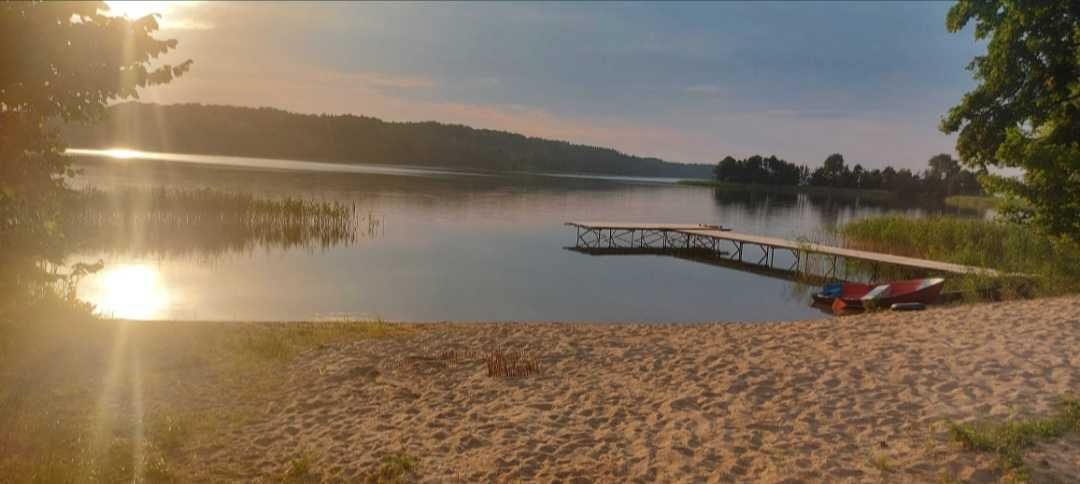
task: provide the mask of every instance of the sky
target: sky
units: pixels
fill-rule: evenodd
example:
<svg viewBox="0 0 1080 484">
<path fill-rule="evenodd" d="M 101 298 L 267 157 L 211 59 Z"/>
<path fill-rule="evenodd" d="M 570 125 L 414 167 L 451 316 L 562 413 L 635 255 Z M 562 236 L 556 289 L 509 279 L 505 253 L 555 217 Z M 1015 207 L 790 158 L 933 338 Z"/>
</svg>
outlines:
<svg viewBox="0 0 1080 484">
<path fill-rule="evenodd" d="M 142 90 L 143 101 L 166 103 L 188 102 L 274 107 L 297 112 L 369 115 L 392 121 L 432 120 L 616 148 L 628 153 L 680 162 L 713 163 L 725 156 L 774 155 L 795 162 L 817 166 L 831 153 L 840 152 L 850 164 L 923 168 L 934 153 L 953 153 L 955 138 L 938 132 L 939 118 L 976 84 L 964 66 L 985 50 L 969 30 L 950 34 L 944 27 L 948 2 L 558 3 L 331 3 L 111 2 L 121 14 L 137 15 L 153 10 L 161 12 L 161 37 L 178 39 L 179 47 L 159 61 L 174 64 L 193 58 L 193 70 L 171 84 Z"/>
</svg>

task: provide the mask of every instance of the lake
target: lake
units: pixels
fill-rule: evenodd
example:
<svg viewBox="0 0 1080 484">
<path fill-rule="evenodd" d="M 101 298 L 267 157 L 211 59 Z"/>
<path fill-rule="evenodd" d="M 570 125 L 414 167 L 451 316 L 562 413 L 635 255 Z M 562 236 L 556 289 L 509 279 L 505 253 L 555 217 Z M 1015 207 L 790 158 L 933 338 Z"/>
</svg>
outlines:
<svg viewBox="0 0 1080 484">
<path fill-rule="evenodd" d="M 95 304 L 103 315 L 139 319 L 246 320 L 379 319 L 397 321 L 624 321 L 693 322 L 727 320 L 759 321 L 822 317 L 822 312 L 809 306 L 808 287 L 785 279 L 667 256 L 590 256 L 565 249 L 575 244 L 575 231 L 563 223 L 572 220 L 719 224 L 742 232 L 791 238 L 816 234 L 853 218 L 898 211 L 917 217 L 939 209 L 887 206 L 855 200 L 724 192 L 674 184 L 675 180 L 585 176 L 477 173 L 427 169 L 210 156 L 83 150 L 78 153 L 76 186 L 91 186 L 106 190 L 135 187 L 205 188 L 252 193 L 264 197 L 299 197 L 348 203 L 377 223 L 355 240 L 286 245 L 239 243 L 208 249 L 198 244 L 177 248 L 183 241 L 151 240 L 141 244 L 83 248 L 69 262 L 104 260 L 106 269 L 81 281 L 79 296 Z M 185 234 L 184 241 L 218 234 Z"/>
</svg>

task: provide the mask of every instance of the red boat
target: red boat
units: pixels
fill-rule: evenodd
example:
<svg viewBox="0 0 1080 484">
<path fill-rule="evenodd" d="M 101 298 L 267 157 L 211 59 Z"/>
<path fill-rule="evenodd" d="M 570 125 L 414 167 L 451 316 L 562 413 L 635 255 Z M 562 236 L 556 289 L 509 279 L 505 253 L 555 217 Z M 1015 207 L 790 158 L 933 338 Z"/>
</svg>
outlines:
<svg viewBox="0 0 1080 484">
<path fill-rule="evenodd" d="M 840 295 L 836 297 L 832 304 L 832 308 L 837 312 L 847 309 L 857 309 L 869 307 L 886 308 L 897 303 L 916 303 L 931 304 L 936 302 L 943 288 L 944 278 L 926 278 L 894 282 L 878 285 L 854 283 L 846 283 L 842 285 Z"/>
</svg>

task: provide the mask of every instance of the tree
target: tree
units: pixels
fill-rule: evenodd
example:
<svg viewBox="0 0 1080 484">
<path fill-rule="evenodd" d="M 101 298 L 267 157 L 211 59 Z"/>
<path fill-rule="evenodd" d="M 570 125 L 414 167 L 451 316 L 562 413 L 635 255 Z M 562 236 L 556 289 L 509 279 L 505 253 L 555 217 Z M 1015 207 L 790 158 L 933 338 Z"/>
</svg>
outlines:
<svg viewBox="0 0 1080 484">
<path fill-rule="evenodd" d="M 846 168 L 845 161 L 842 155 L 838 153 L 830 154 L 823 163 L 823 167 L 827 173 L 834 174 L 841 174 Z"/>
<path fill-rule="evenodd" d="M 828 156 L 821 167 L 816 169 L 811 177 L 811 184 L 818 186 L 823 186 L 842 187 L 849 177 L 850 171 L 846 165 L 843 156 L 837 152 Z"/>
<path fill-rule="evenodd" d="M 880 188 L 887 190 L 894 190 L 895 183 L 897 176 L 897 172 L 890 164 L 882 170 L 881 175 L 881 179 Z"/>
<path fill-rule="evenodd" d="M 849 183 L 846 185 L 851 188 L 863 188 L 864 179 L 865 175 L 865 171 L 861 164 L 856 164 L 851 172 Z"/>
<path fill-rule="evenodd" d="M 939 154 L 930 158 L 928 162 L 929 168 L 926 173 L 924 180 L 930 191 L 946 196 L 957 194 L 959 191 L 960 177 L 964 171 L 958 161 L 948 154 Z"/>
<path fill-rule="evenodd" d="M 1012 212 L 1016 218 L 1033 222 L 1050 233 L 1064 235 L 1080 240 L 1080 1 L 1049 2 L 1032 0 L 961 0 L 948 11 L 946 28 L 955 33 L 974 21 L 976 40 L 989 39 L 986 55 L 976 56 L 969 66 L 979 84 L 942 118 L 941 129 L 947 133 L 958 133 L 957 150 L 963 163 L 982 169 L 991 166 L 1022 169 L 1021 179 L 998 176 L 987 177 L 989 189 L 1027 202 Z"/>
<path fill-rule="evenodd" d="M 100 118 L 110 100 L 139 97 L 136 88 L 166 83 L 188 70 L 193 61 L 188 60 L 176 65 L 151 66 L 155 59 L 176 47 L 177 40 L 160 40 L 152 37 L 158 26 L 154 15 L 131 19 L 106 15 L 109 7 L 103 2 L 5 2 L 0 5 L 0 266 L 4 267 L 0 282 L 0 294 L 4 298 L 28 298 L 19 290 L 29 281 L 47 280 L 41 265 L 59 257 L 54 251 L 56 243 L 63 238 L 58 230 L 59 202 L 66 190 L 66 179 L 73 175 L 68 161 L 62 154 L 64 148 L 56 129 L 50 127 L 50 121 L 87 122 Z M 4 311 L 4 300 L 0 300 L 0 312 Z"/>
<path fill-rule="evenodd" d="M 759 155 L 754 155 L 742 160 L 737 160 L 731 156 L 727 156 L 719 162 L 714 169 L 714 173 L 718 181 L 732 183 L 778 185 L 799 185 L 803 180 L 805 172 L 805 167 L 788 162 L 773 155 L 766 157 Z"/>
<path fill-rule="evenodd" d="M 729 155 L 720 161 L 715 168 L 714 172 L 717 180 L 723 182 L 731 182 L 738 179 L 738 175 L 739 163 L 736 159 Z"/>
<path fill-rule="evenodd" d="M 883 180 L 882 170 L 875 168 L 864 173 L 861 188 L 868 189 L 882 189 L 882 178 Z"/>
<path fill-rule="evenodd" d="M 948 154 L 939 154 L 930 158 L 928 162 L 929 170 L 927 175 L 939 181 L 944 182 L 960 173 L 962 169 L 958 161 Z"/>
</svg>

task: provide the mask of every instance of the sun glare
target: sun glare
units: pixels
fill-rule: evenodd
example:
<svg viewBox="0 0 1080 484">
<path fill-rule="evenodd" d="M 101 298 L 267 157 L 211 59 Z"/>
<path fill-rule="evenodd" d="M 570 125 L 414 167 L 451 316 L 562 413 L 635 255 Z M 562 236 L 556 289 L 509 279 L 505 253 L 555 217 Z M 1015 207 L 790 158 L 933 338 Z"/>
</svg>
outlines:
<svg viewBox="0 0 1080 484">
<path fill-rule="evenodd" d="M 98 312 L 104 316 L 125 319 L 153 319 L 162 316 L 169 303 L 169 295 L 161 279 L 159 271 L 152 266 L 143 264 L 127 264 L 108 269 L 95 281 L 96 297 L 89 298 L 96 304 Z"/>
<path fill-rule="evenodd" d="M 119 159 L 129 159 L 136 158 L 142 156 L 142 152 L 135 150 L 120 148 L 115 148 L 113 149 L 104 150 L 104 154 L 109 157 Z"/>
<path fill-rule="evenodd" d="M 137 19 L 149 14 L 155 13 L 163 15 L 169 11 L 176 2 L 172 1 L 107 1 L 105 2 L 109 7 L 109 14 L 119 16 L 126 16 L 133 19 Z"/>
</svg>

